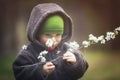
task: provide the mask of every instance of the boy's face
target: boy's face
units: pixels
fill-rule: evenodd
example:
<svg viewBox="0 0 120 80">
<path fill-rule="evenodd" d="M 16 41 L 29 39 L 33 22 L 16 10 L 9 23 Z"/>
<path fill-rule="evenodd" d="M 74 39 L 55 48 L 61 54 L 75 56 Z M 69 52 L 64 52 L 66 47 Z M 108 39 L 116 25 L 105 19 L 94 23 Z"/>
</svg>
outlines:
<svg viewBox="0 0 120 80">
<path fill-rule="evenodd" d="M 54 47 L 59 46 L 57 45 L 61 42 L 62 38 L 62 34 L 42 34 L 40 37 L 40 41 L 45 45 L 48 39 L 55 39 L 56 43 L 57 41 L 56 45 L 53 45 L 52 48 L 56 48 Z"/>
</svg>

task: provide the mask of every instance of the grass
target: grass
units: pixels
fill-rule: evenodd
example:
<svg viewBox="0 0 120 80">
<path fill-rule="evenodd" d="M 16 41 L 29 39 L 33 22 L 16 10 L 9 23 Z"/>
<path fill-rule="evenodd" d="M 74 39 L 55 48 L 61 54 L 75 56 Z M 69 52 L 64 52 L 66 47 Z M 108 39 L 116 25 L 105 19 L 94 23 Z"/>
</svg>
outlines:
<svg viewBox="0 0 120 80">
<path fill-rule="evenodd" d="M 14 80 L 14 78 L 12 68 L 12 64 L 15 58 L 15 55 L 10 55 L 12 56 L 5 56 L 0 59 L 0 80 Z"/>
<path fill-rule="evenodd" d="M 120 57 L 119 59 L 120 55 L 120 52 L 100 52 L 96 51 L 98 52 L 87 52 L 86 51 L 85 56 L 89 64 L 89 67 L 86 73 L 85 74 L 80 80 L 120 80 Z"/>
<path fill-rule="evenodd" d="M 85 57 L 87 60 L 89 64 L 89 67 L 85 74 L 80 80 L 120 80 L 120 52 L 110 52 L 106 51 L 108 52 L 94 51 L 95 52 L 91 51 L 88 51 L 84 52 Z M 14 78 L 12 68 L 12 64 L 15 58 L 15 55 L 10 55 L 12 56 L 6 56 L 0 59 L 0 80 L 14 80 Z"/>
</svg>

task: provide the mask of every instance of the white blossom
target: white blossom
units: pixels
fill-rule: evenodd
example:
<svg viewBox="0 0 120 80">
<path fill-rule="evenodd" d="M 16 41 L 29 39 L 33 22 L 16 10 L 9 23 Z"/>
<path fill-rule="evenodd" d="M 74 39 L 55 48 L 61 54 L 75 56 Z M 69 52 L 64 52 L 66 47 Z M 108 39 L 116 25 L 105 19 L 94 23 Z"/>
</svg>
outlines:
<svg viewBox="0 0 120 80">
<path fill-rule="evenodd" d="M 104 35 L 102 35 L 98 37 L 98 41 L 100 41 L 104 39 Z"/>
<path fill-rule="evenodd" d="M 105 44 L 106 40 L 105 42 L 105 39 L 102 39 L 101 42 L 101 44 Z"/>
<path fill-rule="evenodd" d="M 45 56 L 44 58 L 43 56 L 41 59 L 41 62 L 45 62 L 46 60 Z"/>
<path fill-rule="evenodd" d="M 105 42 L 104 35 L 102 35 L 98 37 L 98 41 L 102 42 L 101 43 L 101 44 L 105 44 Z"/>
<path fill-rule="evenodd" d="M 89 45 L 90 47 L 90 42 L 86 41 L 84 41 L 83 40 L 82 44 L 86 49 Z"/>
<path fill-rule="evenodd" d="M 39 59 L 43 57 L 41 56 L 40 54 L 37 58 Z"/>
<path fill-rule="evenodd" d="M 40 55 L 43 56 L 47 54 L 49 52 L 45 50 L 41 52 Z"/>
<path fill-rule="evenodd" d="M 77 50 L 78 50 L 80 46 L 79 45 L 76 41 L 71 42 L 69 43 L 71 47 L 72 47 Z"/>
<path fill-rule="evenodd" d="M 53 42 L 53 45 L 56 45 L 57 43 L 56 39 L 54 37 L 52 38 Z"/>
<path fill-rule="evenodd" d="M 42 60 L 41 61 L 41 62 L 45 62 L 46 60 L 45 55 L 49 52 L 45 50 L 43 52 L 42 50 L 37 58 Z"/>
<path fill-rule="evenodd" d="M 52 47 L 54 42 L 52 39 L 48 39 L 46 42 L 46 46 L 48 47 Z"/>
<path fill-rule="evenodd" d="M 113 32 L 107 32 L 106 35 L 105 39 L 108 41 L 111 39 L 114 39 L 115 37 L 115 33 Z"/>
<path fill-rule="evenodd" d="M 111 39 L 110 36 L 106 36 L 105 39 L 108 41 Z"/>
<path fill-rule="evenodd" d="M 89 35 L 89 40 L 94 42 L 97 43 L 98 43 L 98 41 L 97 37 L 96 37 L 92 34 Z"/>
<path fill-rule="evenodd" d="M 120 26 L 115 29 L 116 31 L 120 31 Z"/>
<path fill-rule="evenodd" d="M 22 48 L 23 49 L 27 49 L 27 45 L 23 45 Z"/>
<path fill-rule="evenodd" d="M 52 47 L 52 46 L 57 44 L 57 40 L 56 42 L 55 38 L 51 38 L 47 40 L 46 43 L 47 48 L 48 47 Z"/>
</svg>

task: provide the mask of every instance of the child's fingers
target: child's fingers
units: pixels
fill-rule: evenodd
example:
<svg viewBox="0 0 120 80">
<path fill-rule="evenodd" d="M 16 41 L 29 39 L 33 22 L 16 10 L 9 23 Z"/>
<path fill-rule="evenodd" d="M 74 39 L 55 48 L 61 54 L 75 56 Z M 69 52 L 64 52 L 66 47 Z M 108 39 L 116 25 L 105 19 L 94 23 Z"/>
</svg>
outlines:
<svg viewBox="0 0 120 80">
<path fill-rule="evenodd" d="M 75 63 L 76 62 L 76 58 L 74 54 L 69 52 L 65 53 L 63 56 L 63 60 L 66 60 L 68 62 Z"/>
<path fill-rule="evenodd" d="M 51 62 L 47 62 L 46 65 L 48 66 L 52 66 L 55 65 Z"/>
<path fill-rule="evenodd" d="M 68 56 L 63 56 L 63 60 L 66 60 L 72 57 Z"/>
<path fill-rule="evenodd" d="M 47 62 L 43 67 L 44 73 L 47 74 L 48 74 L 54 71 L 55 67 L 55 65 L 53 63 L 49 62 Z"/>
<path fill-rule="evenodd" d="M 71 62 L 72 63 L 76 62 L 76 60 L 71 58 L 67 59 L 67 62 Z"/>
<path fill-rule="evenodd" d="M 62 56 L 65 57 L 71 57 L 71 54 L 66 53 Z"/>
<path fill-rule="evenodd" d="M 69 61 L 74 60 L 74 58 L 70 57 L 63 57 L 64 60 Z"/>
<path fill-rule="evenodd" d="M 55 67 L 55 65 L 53 63 L 49 62 L 45 64 L 47 65 L 46 66 L 50 71 L 50 69 L 54 69 Z"/>
<path fill-rule="evenodd" d="M 54 64 L 53 66 L 48 66 L 49 71 L 50 70 L 55 68 Z"/>
<path fill-rule="evenodd" d="M 67 58 L 71 57 L 69 58 L 75 58 L 75 55 L 72 53 L 66 53 L 62 56 L 65 58 L 69 57 Z"/>
</svg>

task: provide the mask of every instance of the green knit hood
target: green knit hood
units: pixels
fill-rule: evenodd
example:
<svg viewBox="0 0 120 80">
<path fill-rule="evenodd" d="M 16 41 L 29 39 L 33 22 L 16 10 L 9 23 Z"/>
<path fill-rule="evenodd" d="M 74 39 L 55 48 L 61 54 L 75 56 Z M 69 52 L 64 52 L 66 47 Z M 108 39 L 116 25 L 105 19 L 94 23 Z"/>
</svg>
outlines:
<svg viewBox="0 0 120 80">
<path fill-rule="evenodd" d="M 49 17 L 48 16 L 48 20 L 47 18 L 43 24 L 43 27 L 41 32 L 43 33 L 41 34 L 63 34 L 64 30 L 64 21 L 62 17 L 58 15 L 53 15 Z"/>
</svg>

